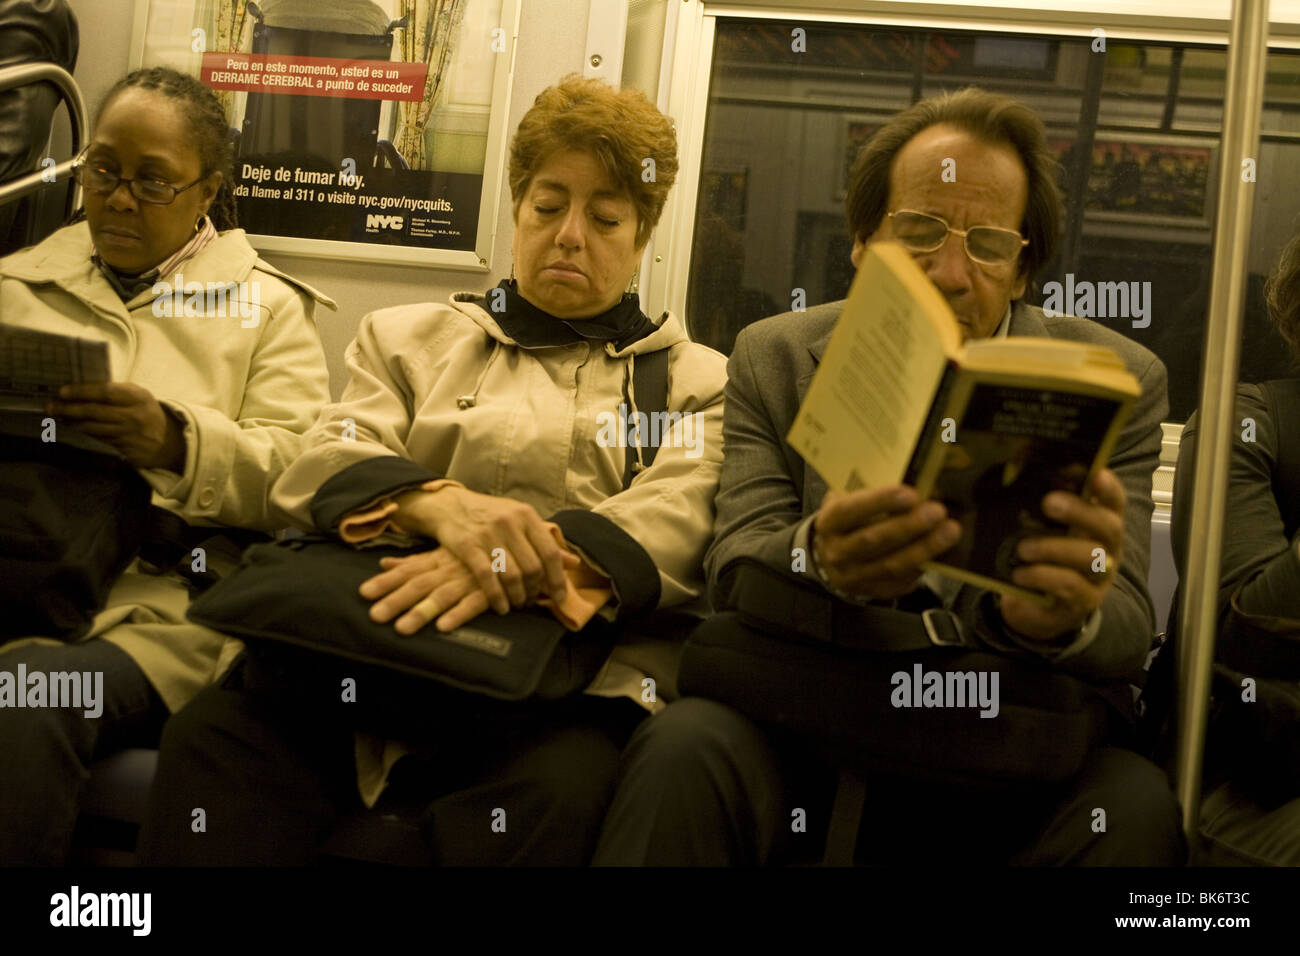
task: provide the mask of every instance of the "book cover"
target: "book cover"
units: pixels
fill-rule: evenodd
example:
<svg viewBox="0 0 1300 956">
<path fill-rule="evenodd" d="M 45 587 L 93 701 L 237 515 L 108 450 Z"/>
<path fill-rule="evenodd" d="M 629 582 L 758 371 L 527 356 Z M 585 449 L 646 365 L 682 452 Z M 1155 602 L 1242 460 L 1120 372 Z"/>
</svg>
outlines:
<svg viewBox="0 0 1300 956">
<path fill-rule="evenodd" d="M 961 342 L 960 329 L 946 301 L 903 247 L 888 242 L 874 244 L 864 257 L 849 296 L 786 440 L 834 490 L 844 492 L 896 483 L 912 485 L 922 496 L 941 500 L 963 529 L 958 544 L 924 567 L 964 581 L 1043 603 L 1045 596 L 1010 583 L 1018 545 L 1025 537 L 1066 534 L 1066 527 L 1046 517 L 1041 508 L 1042 497 L 1054 489 L 1081 494 L 1092 474 L 1105 465 L 1141 387 L 1114 350 L 1099 345 L 1042 337 L 1012 337 Z"/>
<path fill-rule="evenodd" d="M 1042 498 L 1052 490 L 1082 494 L 1089 478 L 1107 459 L 1132 403 L 1116 397 L 989 381 L 972 381 L 959 420 L 930 447 L 924 472 L 905 475 L 904 483 L 913 484 L 923 496 L 943 502 L 951 518 L 959 522 L 963 531 L 958 543 L 925 567 L 971 583 L 1041 602 L 1041 595 L 1011 584 L 1012 571 L 1022 563 L 1016 554 L 1019 543 L 1027 537 L 1066 535 L 1068 528 L 1042 512 Z"/>
</svg>

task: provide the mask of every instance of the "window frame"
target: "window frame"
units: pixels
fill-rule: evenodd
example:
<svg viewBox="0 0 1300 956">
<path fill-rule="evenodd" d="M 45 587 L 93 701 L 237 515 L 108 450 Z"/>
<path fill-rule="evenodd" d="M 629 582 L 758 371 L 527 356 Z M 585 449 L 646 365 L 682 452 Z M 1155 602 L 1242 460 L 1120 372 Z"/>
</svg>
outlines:
<svg viewBox="0 0 1300 956">
<path fill-rule="evenodd" d="M 677 122 L 679 145 L 679 175 L 643 261 L 640 284 L 650 314 L 670 310 L 684 317 L 702 164 L 705 126 L 717 23 L 728 19 L 804 20 L 813 23 L 1015 34 L 1041 34 L 1054 38 L 1092 38 L 1097 28 L 1105 29 L 1107 42 L 1196 44 L 1227 49 L 1229 27 L 1228 18 L 1207 13 L 1215 6 L 1226 10 L 1226 4 L 1190 3 L 1192 11 L 1208 11 L 1202 16 L 1167 17 L 1153 14 L 1071 11 L 981 3 L 948 4 L 943 7 L 906 0 L 857 0 L 851 10 L 835 8 L 835 0 L 825 0 L 813 9 L 797 9 L 787 0 L 756 0 L 743 4 L 699 0 L 671 6 L 665 37 L 660 103 Z M 1300 22 L 1271 19 L 1269 50 L 1300 50 Z M 1300 16 L 1300 3 L 1294 9 L 1278 15 Z"/>
</svg>

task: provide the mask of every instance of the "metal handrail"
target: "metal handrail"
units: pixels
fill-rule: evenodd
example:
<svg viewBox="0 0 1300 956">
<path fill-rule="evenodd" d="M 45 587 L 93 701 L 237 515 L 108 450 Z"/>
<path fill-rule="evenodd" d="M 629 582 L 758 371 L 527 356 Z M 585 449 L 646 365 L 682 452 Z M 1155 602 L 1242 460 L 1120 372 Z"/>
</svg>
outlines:
<svg viewBox="0 0 1300 956">
<path fill-rule="evenodd" d="M 74 163 L 89 138 L 85 102 L 73 77 L 64 69 L 52 63 L 27 63 L 0 68 L 0 92 L 38 82 L 50 82 L 57 87 L 68 106 L 71 122 L 73 158 L 53 166 L 54 179 L 50 179 L 51 170 L 45 169 L 30 173 L 0 185 L 0 205 L 17 199 L 71 176 Z M 81 187 L 74 180 L 69 195 L 67 212 L 68 216 L 81 205 L 82 195 Z"/>
<path fill-rule="evenodd" d="M 1229 471 L 1229 451 L 1233 446 L 1232 416 L 1237 382 L 1247 257 L 1254 198 L 1253 182 L 1243 182 L 1243 160 L 1257 157 L 1268 31 L 1268 0 L 1234 0 L 1229 42 L 1219 186 L 1215 225 L 1210 305 L 1203 350 L 1204 361 L 1199 408 L 1200 433 L 1194 463 L 1194 490 L 1188 539 L 1192 543 L 1181 587 L 1177 657 L 1180 689 L 1175 773 L 1185 832 L 1190 845 L 1195 847 L 1200 809 L 1203 762 L 1210 688 L 1215 649 L 1222 541 Z"/>
</svg>

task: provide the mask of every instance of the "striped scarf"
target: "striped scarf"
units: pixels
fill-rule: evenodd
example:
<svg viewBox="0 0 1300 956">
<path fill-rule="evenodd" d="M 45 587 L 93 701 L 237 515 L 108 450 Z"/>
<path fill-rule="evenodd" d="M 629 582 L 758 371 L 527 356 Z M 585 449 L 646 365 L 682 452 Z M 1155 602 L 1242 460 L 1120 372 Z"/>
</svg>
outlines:
<svg viewBox="0 0 1300 956">
<path fill-rule="evenodd" d="M 171 256 L 150 271 L 134 276 L 119 272 L 103 261 L 96 251 L 92 256 L 92 261 L 100 270 L 123 302 L 129 301 L 152 287 L 161 276 L 170 276 L 180 266 L 199 252 L 219 235 L 209 217 L 205 216 L 201 225 L 187 242 Z"/>
</svg>

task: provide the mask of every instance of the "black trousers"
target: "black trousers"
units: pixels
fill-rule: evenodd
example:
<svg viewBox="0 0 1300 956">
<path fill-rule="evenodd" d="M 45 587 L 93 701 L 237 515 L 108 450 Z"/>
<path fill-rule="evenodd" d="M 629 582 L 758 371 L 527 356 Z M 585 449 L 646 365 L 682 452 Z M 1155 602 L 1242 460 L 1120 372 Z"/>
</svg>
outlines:
<svg viewBox="0 0 1300 956">
<path fill-rule="evenodd" d="M 812 757 L 795 741 L 771 737 L 735 710 L 710 700 L 685 697 L 640 725 L 624 753 L 617 793 L 608 814 L 593 862 L 597 865 L 754 865 L 817 861 L 822 853 L 838 775 L 837 768 Z M 1109 747 L 1096 750 L 1075 779 L 1059 785 L 1022 787 L 986 793 L 895 778 L 870 778 L 855 860 L 874 863 L 952 862 L 1035 865 L 1181 866 L 1187 860 L 1178 804 L 1161 770 L 1132 751 Z"/>
<path fill-rule="evenodd" d="M 93 639 L 79 643 L 59 645 L 27 645 L 0 653 L 0 672 L 7 672 L 16 683 L 20 664 L 28 675 L 76 672 L 100 675 L 102 700 L 96 702 L 99 716 L 86 716 L 87 707 L 0 707 L 0 866 L 63 865 L 71 847 L 82 793 L 93 761 L 125 748 L 155 746 L 169 711 L 145 675 L 128 654 L 107 640 Z"/>
<path fill-rule="evenodd" d="M 620 750 L 645 712 L 630 700 L 581 697 L 542 704 L 515 705 L 467 695 L 434 695 L 419 757 L 405 757 L 393 768 L 388 789 L 374 810 L 364 810 L 358 794 L 352 721 L 341 710 L 305 704 L 243 658 L 221 683 L 202 692 L 169 722 L 164 732 L 148 820 L 141 835 L 139 858 L 145 865 L 300 865 L 318 862 L 330 836 L 362 814 L 378 814 L 415 803 L 422 808 L 420 827 L 432 863 L 443 865 L 587 865 L 614 789 Z"/>
</svg>

